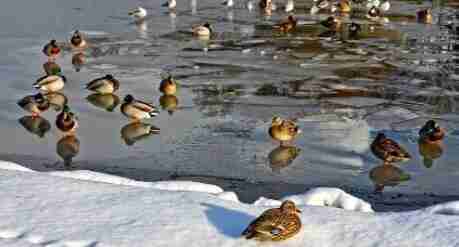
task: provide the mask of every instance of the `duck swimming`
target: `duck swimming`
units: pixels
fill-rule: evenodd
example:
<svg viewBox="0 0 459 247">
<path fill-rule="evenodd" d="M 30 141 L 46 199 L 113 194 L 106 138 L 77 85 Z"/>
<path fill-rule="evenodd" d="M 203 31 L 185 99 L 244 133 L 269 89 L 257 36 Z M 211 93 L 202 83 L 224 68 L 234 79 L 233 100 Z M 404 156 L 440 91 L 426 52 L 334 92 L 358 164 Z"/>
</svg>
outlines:
<svg viewBox="0 0 459 247">
<path fill-rule="evenodd" d="M 379 133 L 374 140 L 371 145 L 371 150 L 374 155 L 384 161 L 384 163 L 402 162 L 407 161 L 411 159 L 411 155 L 395 141 L 386 137 L 383 133 Z"/>
<path fill-rule="evenodd" d="M 121 112 L 127 117 L 136 121 L 138 121 L 142 119 L 147 119 L 158 115 L 160 113 L 159 112 L 156 107 L 155 107 L 151 104 L 141 101 L 137 100 L 131 95 L 126 95 L 124 99 L 124 103 L 121 106 Z"/>
</svg>

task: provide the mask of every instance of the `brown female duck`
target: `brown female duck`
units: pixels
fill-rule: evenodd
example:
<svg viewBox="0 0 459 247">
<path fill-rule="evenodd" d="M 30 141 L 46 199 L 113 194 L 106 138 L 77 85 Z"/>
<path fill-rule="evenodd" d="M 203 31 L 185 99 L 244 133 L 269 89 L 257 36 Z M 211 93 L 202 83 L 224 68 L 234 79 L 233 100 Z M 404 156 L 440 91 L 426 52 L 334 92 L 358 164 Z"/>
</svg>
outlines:
<svg viewBox="0 0 459 247">
<path fill-rule="evenodd" d="M 177 86 L 176 82 L 172 77 L 172 75 L 169 75 L 168 77 L 164 79 L 160 82 L 159 91 L 161 92 L 165 95 L 175 95 L 177 90 Z"/>
<path fill-rule="evenodd" d="M 278 141 L 280 141 L 281 146 L 282 145 L 286 142 L 293 140 L 301 131 L 293 120 L 283 120 L 279 117 L 274 117 L 272 120 L 271 126 L 269 129 L 269 133 L 272 138 Z"/>
<path fill-rule="evenodd" d="M 383 133 L 379 133 L 371 145 L 371 150 L 374 155 L 384 161 L 384 163 L 402 162 L 407 161 L 411 159 L 411 155 L 395 141 L 386 137 Z"/>
</svg>

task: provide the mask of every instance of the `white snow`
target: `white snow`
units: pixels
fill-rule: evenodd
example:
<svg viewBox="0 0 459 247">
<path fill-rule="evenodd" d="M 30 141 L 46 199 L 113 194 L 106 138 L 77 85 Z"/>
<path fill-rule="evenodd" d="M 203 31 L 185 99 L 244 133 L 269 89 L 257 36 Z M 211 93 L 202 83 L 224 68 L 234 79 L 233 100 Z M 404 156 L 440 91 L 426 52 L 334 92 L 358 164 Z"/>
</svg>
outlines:
<svg viewBox="0 0 459 247">
<path fill-rule="evenodd" d="M 250 246 L 371 247 L 459 246 L 459 202 L 451 202 L 415 211 L 400 213 L 371 213 L 371 208 L 369 204 L 338 189 L 330 188 L 319 188 L 308 191 L 304 194 L 287 197 L 297 202 L 302 212 L 301 216 L 303 227 L 299 234 L 290 240 L 279 243 L 261 243 L 241 238 L 240 234 L 250 221 L 262 212 L 280 201 L 263 198 L 251 205 L 238 202 L 236 195 L 231 192 L 207 193 L 188 191 L 165 191 L 164 188 L 187 189 L 182 182 L 161 182 L 161 190 L 154 188 L 155 182 L 148 186 L 139 186 L 140 182 L 114 176 L 85 171 L 69 172 L 26 172 L 17 165 L 7 162 L 0 162 L 0 168 L 10 168 L 10 170 L 0 169 L 0 199 L 0 246 L 22 247 L 24 246 L 71 247 L 142 246 L 185 246 L 189 247 L 216 246 L 233 247 Z M 189 182 L 193 189 L 212 188 Z M 320 205 L 329 205 L 334 207 L 325 207 Z"/>
</svg>

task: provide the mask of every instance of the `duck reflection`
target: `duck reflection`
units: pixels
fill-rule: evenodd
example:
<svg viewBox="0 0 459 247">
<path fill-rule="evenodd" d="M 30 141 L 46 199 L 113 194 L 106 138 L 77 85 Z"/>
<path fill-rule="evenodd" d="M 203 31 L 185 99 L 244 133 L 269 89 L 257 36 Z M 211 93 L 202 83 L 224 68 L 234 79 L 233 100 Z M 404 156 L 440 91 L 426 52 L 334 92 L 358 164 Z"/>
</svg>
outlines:
<svg viewBox="0 0 459 247">
<path fill-rule="evenodd" d="M 278 146 L 269 153 L 268 157 L 272 171 L 275 172 L 279 173 L 281 169 L 282 169 L 288 166 L 297 158 L 301 151 L 301 149 L 294 146 Z"/>
<path fill-rule="evenodd" d="M 66 167 L 70 167 L 72 163 L 73 158 L 78 155 L 80 148 L 80 142 L 76 136 L 74 135 L 67 135 L 65 136 L 64 136 L 57 142 L 56 149 L 57 154 L 63 159 L 65 168 Z"/>
<path fill-rule="evenodd" d="M 375 193 L 382 193 L 385 186 L 396 186 L 403 182 L 407 181 L 411 179 L 410 175 L 406 173 L 398 167 L 391 164 L 386 163 L 379 166 L 375 167 L 370 171 L 369 176 L 374 184 L 375 188 Z"/>
<path fill-rule="evenodd" d="M 55 111 L 59 112 L 62 111 L 63 107 L 68 103 L 68 99 L 67 98 L 63 93 L 57 92 L 50 92 L 44 95 L 45 99 L 47 99 L 51 107 L 53 107 Z"/>
<path fill-rule="evenodd" d="M 49 121 L 42 117 L 38 116 L 23 116 L 22 118 L 18 119 L 19 123 L 29 132 L 38 136 L 41 138 L 43 138 L 47 132 L 51 129 L 51 125 Z"/>
<path fill-rule="evenodd" d="M 79 72 L 85 63 L 85 54 L 82 52 L 77 52 L 79 53 L 75 53 L 72 57 L 72 64 L 76 72 Z"/>
<path fill-rule="evenodd" d="M 26 96 L 17 102 L 18 106 L 25 110 L 26 111 L 31 113 L 32 117 L 36 117 L 40 115 L 43 112 L 47 111 L 50 105 L 49 101 L 40 93 L 38 93 L 34 95 L 30 95 Z"/>
<path fill-rule="evenodd" d="M 170 114 L 168 115 L 172 115 L 177 109 L 179 103 L 178 98 L 174 95 L 162 95 L 159 100 L 160 106 Z"/>
<path fill-rule="evenodd" d="M 103 94 L 95 93 L 86 97 L 86 100 L 93 105 L 99 108 L 101 108 L 109 112 L 113 112 L 114 109 L 119 105 L 120 101 L 119 97 L 117 95 L 113 94 Z"/>
<path fill-rule="evenodd" d="M 160 130 L 160 129 L 152 125 L 147 123 L 138 122 L 134 122 L 126 125 L 122 127 L 121 132 L 121 136 L 124 141 L 126 145 L 131 146 L 137 142 L 137 141 L 148 138 L 150 135 L 155 134 L 159 134 Z"/>
<path fill-rule="evenodd" d="M 60 75 L 62 71 L 60 67 L 56 62 L 52 61 L 49 61 L 43 64 L 43 68 L 47 76 L 48 75 Z"/>
</svg>

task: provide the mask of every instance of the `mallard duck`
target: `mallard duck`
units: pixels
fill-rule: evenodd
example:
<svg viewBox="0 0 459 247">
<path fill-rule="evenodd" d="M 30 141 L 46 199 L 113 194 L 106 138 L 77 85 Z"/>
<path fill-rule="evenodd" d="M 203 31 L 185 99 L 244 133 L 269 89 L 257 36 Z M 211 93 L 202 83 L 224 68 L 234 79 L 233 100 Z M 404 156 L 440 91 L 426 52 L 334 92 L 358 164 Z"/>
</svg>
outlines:
<svg viewBox="0 0 459 247">
<path fill-rule="evenodd" d="M 117 95 L 113 94 L 103 94 L 95 93 L 88 96 L 87 96 L 86 100 L 95 106 L 103 109 L 109 112 L 111 112 L 119 105 L 120 101 L 119 97 Z"/>
<path fill-rule="evenodd" d="M 283 120 L 279 117 L 274 117 L 272 120 L 271 126 L 269 129 L 269 133 L 272 138 L 276 140 L 280 141 L 281 146 L 286 142 L 293 140 L 301 131 L 296 124 L 296 123 L 291 120 Z"/>
<path fill-rule="evenodd" d="M 395 141 L 386 137 L 383 133 L 379 133 L 371 145 L 371 150 L 374 155 L 382 160 L 386 163 L 398 162 L 402 162 L 407 161 L 411 159 L 411 155 Z"/>
<path fill-rule="evenodd" d="M 126 95 L 124 99 L 124 103 L 121 106 L 121 111 L 125 116 L 134 120 L 138 121 L 142 119 L 147 119 L 158 115 L 159 111 L 151 104 L 137 100 L 131 95 Z"/>
<path fill-rule="evenodd" d="M 162 95 L 159 100 L 159 102 L 162 108 L 165 110 L 171 115 L 174 113 L 177 108 L 178 104 L 179 104 L 178 99 L 175 95 Z"/>
<path fill-rule="evenodd" d="M 166 3 L 162 4 L 162 7 L 167 7 L 171 10 L 175 9 L 177 4 L 176 1 L 177 0 L 168 0 Z"/>
<path fill-rule="evenodd" d="M 75 54 L 72 57 L 72 64 L 76 72 L 79 72 L 83 66 L 85 62 L 85 57 L 84 53 L 80 52 Z"/>
<path fill-rule="evenodd" d="M 293 146 L 279 146 L 274 149 L 269 153 L 268 157 L 269 163 L 270 161 L 270 166 L 273 172 L 280 172 L 281 169 L 286 167 L 290 165 L 297 157 L 300 153 L 301 149 L 298 148 Z"/>
<path fill-rule="evenodd" d="M 232 0 L 226 0 L 226 1 L 222 3 L 224 5 L 229 8 L 233 7 L 234 3 L 234 1 Z"/>
<path fill-rule="evenodd" d="M 440 141 L 444 138 L 445 134 L 445 130 L 440 127 L 434 120 L 428 120 L 425 124 L 419 131 L 419 135 L 420 139 L 426 142 L 436 142 Z"/>
<path fill-rule="evenodd" d="M 57 44 L 57 42 L 56 40 L 52 40 L 44 46 L 42 50 L 43 53 L 47 56 L 53 58 L 57 57 L 60 53 L 61 49 L 60 48 Z"/>
<path fill-rule="evenodd" d="M 207 21 L 205 24 L 197 26 L 194 26 L 192 29 L 192 34 L 195 36 L 210 36 L 212 33 L 212 29 L 209 23 Z"/>
<path fill-rule="evenodd" d="M 297 21 L 291 14 L 286 21 L 282 21 L 282 22 L 275 26 L 275 28 L 277 28 L 282 32 L 289 32 L 294 30 L 295 29 L 297 24 Z"/>
<path fill-rule="evenodd" d="M 70 133 L 75 131 L 78 127 L 77 117 L 75 115 L 70 109 L 68 105 L 65 105 L 60 113 L 57 115 L 55 123 L 58 129 L 65 133 Z"/>
<path fill-rule="evenodd" d="M 336 31 L 340 29 L 341 25 L 341 21 L 337 18 L 333 16 L 331 16 L 326 19 L 326 20 L 320 22 L 321 25 L 333 31 Z"/>
<path fill-rule="evenodd" d="M 49 101 L 46 100 L 41 93 L 37 93 L 39 94 L 31 95 L 27 96 L 18 101 L 17 103 L 20 107 L 26 111 L 31 113 L 33 118 L 41 115 L 39 114 L 47 110 L 50 106 Z"/>
<path fill-rule="evenodd" d="M 74 135 L 68 135 L 64 136 L 57 142 L 56 147 L 56 151 L 59 156 L 63 159 L 65 168 L 66 167 L 70 167 L 72 162 L 73 158 L 78 155 L 80 148 L 80 142 L 76 136 Z"/>
<path fill-rule="evenodd" d="M 401 169 L 393 165 L 387 164 L 383 164 L 372 169 L 369 174 L 370 179 L 373 181 L 375 188 L 375 193 L 382 193 L 385 186 L 396 186 L 402 182 L 410 180 L 410 175 L 406 173 Z"/>
<path fill-rule="evenodd" d="M 56 92 L 62 90 L 64 87 L 66 80 L 65 76 L 59 75 L 48 75 L 40 78 L 33 84 L 34 88 L 38 89 L 45 92 Z"/>
<path fill-rule="evenodd" d="M 58 112 L 62 111 L 63 107 L 68 103 L 68 101 L 67 97 L 63 94 L 59 92 L 49 92 L 48 94 L 47 92 L 44 96 L 50 104 L 54 109 L 54 110 Z"/>
<path fill-rule="evenodd" d="M 267 240 L 278 241 L 285 240 L 292 237 L 298 233 L 302 226 L 299 214 L 302 212 L 298 209 L 293 201 L 285 200 L 279 208 L 268 209 L 252 222 L 249 225 L 241 234 L 247 239 Z"/>
<path fill-rule="evenodd" d="M 431 24 L 433 19 L 432 14 L 431 8 L 428 8 L 424 9 L 417 11 L 417 18 L 418 22 L 429 24 Z"/>
<path fill-rule="evenodd" d="M 51 129 L 51 125 L 48 120 L 39 116 L 34 116 L 36 117 L 30 116 L 24 116 L 18 120 L 21 125 L 29 132 L 38 136 L 41 138 L 43 138 L 47 132 Z"/>
<path fill-rule="evenodd" d="M 442 156 L 443 152 L 443 143 L 442 141 L 438 141 L 434 142 L 426 141 L 425 140 L 420 138 L 418 142 L 418 146 L 420 155 L 423 157 L 423 165 L 427 168 L 431 168 L 433 165 L 435 159 L 437 159 Z"/>
<path fill-rule="evenodd" d="M 292 0 L 287 0 L 287 3 L 284 8 L 285 12 L 289 13 L 290 12 L 294 11 L 294 1 Z"/>
<path fill-rule="evenodd" d="M 103 77 L 97 78 L 91 81 L 86 85 L 86 89 L 102 94 L 111 94 L 118 90 L 121 83 L 110 74 L 108 74 Z"/>
<path fill-rule="evenodd" d="M 168 77 L 164 79 L 160 82 L 159 91 L 163 93 L 165 95 L 175 95 L 177 89 L 177 85 L 175 81 L 170 74 Z"/>
<path fill-rule="evenodd" d="M 357 37 L 359 33 L 360 31 L 361 33 L 361 25 L 353 22 L 349 25 L 348 32 L 349 30 L 349 36 L 352 37 Z"/>
<path fill-rule="evenodd" d="M 147 10 L 139 6 L 135 9 L 129 12 L 128 14 L 136 19 L 136 21 L 140 21 L 144 19 L 147 15 Z"/>
<path fill-rule="evenodd" d="M 47 76 L 48 75 L 60 75 L 62 71 L 59 65 L 53 61 L 49 61 L 43 64 L 43 68 Z"/>
<path fill-rule="evenodd" d="M 76 30 L 73 34 L 70 40 L 70 42 L 73 48 L 80 48 L 78 49 L 85 48 L 87 45 L 87 43 L 85 39 L 84 38 L 83 34 L 78 30 Z"/>
<path fill-rule="evenodd" d="M 121 136 L 124 141 L 125 141 L 126 145 L 130 146 L 134 144 L 134 143 L 138 141 L 146 138 L 153 134 L 159 134 L 160 130 L 160 129 L 152 125 L 147 123 L 138 122 L 134 122 L 126 125 L 121 129 Z"/>
</svg>

